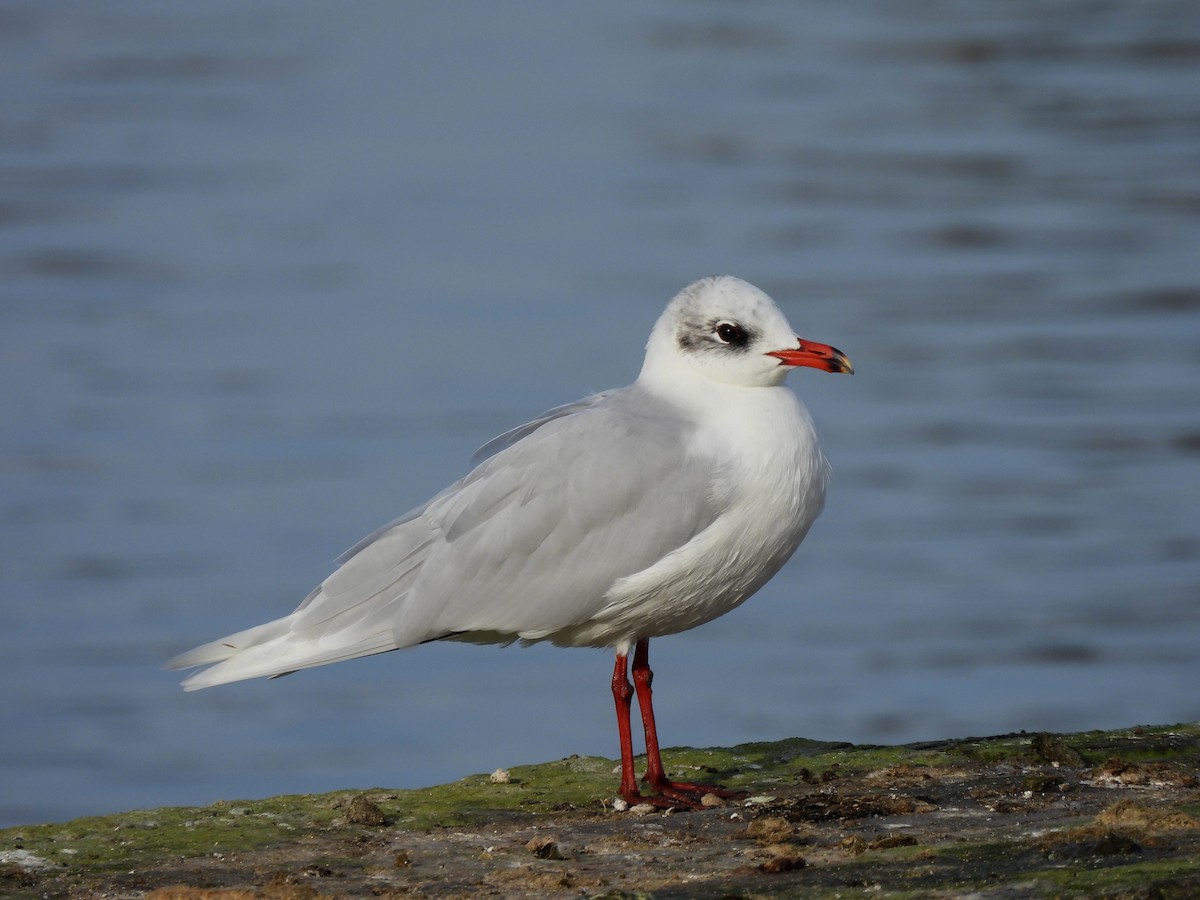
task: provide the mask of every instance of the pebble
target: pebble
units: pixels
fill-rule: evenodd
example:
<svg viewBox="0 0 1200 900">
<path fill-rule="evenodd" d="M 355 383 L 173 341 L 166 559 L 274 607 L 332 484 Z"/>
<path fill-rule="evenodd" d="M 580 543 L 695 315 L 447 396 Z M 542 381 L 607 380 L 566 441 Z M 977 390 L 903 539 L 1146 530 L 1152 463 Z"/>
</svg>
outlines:
<svg viewBox="0 0 1200 900">
<path fill-rule="evenodd" d="M 531 839 L 525 846 L 534 856 L 542 859 L 561 860 L 565 859 L 554 839 L 550 837 L 539 837 Z"/>
<path fill-rule="evenodd" d="M 807 867 L 806 861 L 803 857 L 797 856 L 776 856 L 759 866 L 760 871 L 771 874 L 775 874 L 788 872 Z"/>
<path fill-rule="evenodd" d="M 366 794 L 360 794 L 353 798 L 348 807 L 346 817 L 347 821 L 351 823 L 370 826 L 382 826 L 388 824 L 387 818 L 378 805 L 373 802 Z"/>
<path fill-rule="evenodd" d="M 765 845 L 781 844 L 791 840 L 796 835 L 796 829 L 792 824 L 782 817 L 763 817 L 751 821 L 747 828 L 747 836 Z"/>
</svg>

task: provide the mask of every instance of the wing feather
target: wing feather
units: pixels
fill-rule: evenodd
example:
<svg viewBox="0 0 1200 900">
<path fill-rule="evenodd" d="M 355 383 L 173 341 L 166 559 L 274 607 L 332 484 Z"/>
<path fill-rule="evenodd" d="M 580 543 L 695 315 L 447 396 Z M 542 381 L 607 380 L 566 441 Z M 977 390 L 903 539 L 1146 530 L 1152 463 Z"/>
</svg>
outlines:
<svg viewBox="0 0 1200 900">
<path fill-rule="evenodd" d="M 290 616 L 207 645 L 172 661 L 172 668 L 218 662 L 214 668 L 191 676 L 190 688 L 286 671 L 447 637 L 496 641 L 542 638 L 586 623 L 605 606 L 604 596 L 615 581 L 649 567 L 707 527 L 719 513 L 711 493 L 712 473 L 709 462 L 686 453 L 691 426 L 673 413 L 670 407 L 634 387 L 606 393 L 554 410 L 483 445 L 476 469 L 424 505 L 368 536 L 341 558 L 339 567 Z"/>
</svg>

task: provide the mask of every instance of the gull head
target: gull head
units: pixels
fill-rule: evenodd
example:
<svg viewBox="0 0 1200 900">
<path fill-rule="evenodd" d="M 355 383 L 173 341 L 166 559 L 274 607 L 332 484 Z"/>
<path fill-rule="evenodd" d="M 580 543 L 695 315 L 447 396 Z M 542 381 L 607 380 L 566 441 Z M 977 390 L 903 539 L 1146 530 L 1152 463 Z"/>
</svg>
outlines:
<svg viewBox="0 0 1200 900">
<path fill-rule="evenodd" d="M 751 284 L 731 276 L 712 276 L 690 284 L 672 299 L 657 322 L 648 341 L 641 380 L 652 382 L 662 379 L 675 380 L 686 374 L 725 384 L 750 387 L 779 385 L 792 368 L 807 366 L 830 372 L 853 373 L 849 358 L 831 346 L 798 338 L 787 320 L 769 296 Z"/>
</svg>

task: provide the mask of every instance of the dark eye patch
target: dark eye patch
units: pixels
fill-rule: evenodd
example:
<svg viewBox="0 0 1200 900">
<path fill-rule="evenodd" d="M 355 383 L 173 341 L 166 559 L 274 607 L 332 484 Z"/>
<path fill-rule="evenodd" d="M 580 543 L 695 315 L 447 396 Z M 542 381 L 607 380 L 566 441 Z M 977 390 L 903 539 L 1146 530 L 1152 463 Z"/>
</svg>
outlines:
<svg viewBox="0 0 1200 900">
<path fill-rule="evenodd" d="M 745 347 L 749 340 L 749 335 L 743 327 L 735 323 L 723 320 L 715 325 L 713 332 L 721 342 L 736 347 Z"/>
</svg>

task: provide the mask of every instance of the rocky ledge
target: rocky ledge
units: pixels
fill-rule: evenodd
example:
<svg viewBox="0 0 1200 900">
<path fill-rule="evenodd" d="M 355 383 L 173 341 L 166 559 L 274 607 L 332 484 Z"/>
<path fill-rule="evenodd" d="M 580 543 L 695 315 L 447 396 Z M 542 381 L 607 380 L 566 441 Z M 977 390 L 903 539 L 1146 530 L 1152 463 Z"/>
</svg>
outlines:
<svg viewBox="0 0 1200 900">
<path fill-rule="evenodd" d="M 423 790 L 375 789 L 216 803 L 199 808 L 164 808 L 0 830 L 0 896 L 23 898 L 146 898 L 150 900 L 306 900 L 325 897 L 639 897 L 674 898 L 905 896 L 1182 898 L 1200 896 L 1200 725 L 1180 725 L 1064 735 L 1033 733 L 894 746 L 867 746 L 793 739 L 721 749 L 676 748 L 663 754 L 673 778 L 712 781 L 748 792 L 746 798 L 690 810 L 659 810 L 614 803 L 614 761 L 585 756 L 502 770 Z"/>
</svg>

